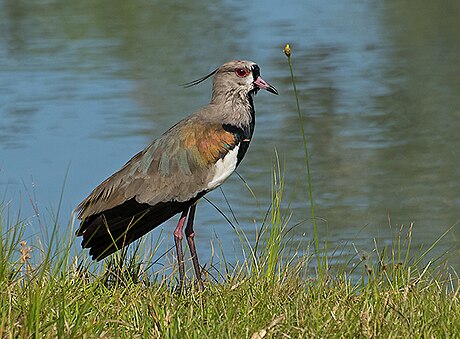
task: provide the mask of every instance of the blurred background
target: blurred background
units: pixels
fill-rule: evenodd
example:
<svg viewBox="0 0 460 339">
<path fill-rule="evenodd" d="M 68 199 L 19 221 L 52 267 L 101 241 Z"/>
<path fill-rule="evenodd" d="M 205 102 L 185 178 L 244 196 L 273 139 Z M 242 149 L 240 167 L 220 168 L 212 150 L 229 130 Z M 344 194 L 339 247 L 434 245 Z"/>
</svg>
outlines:
<svg viewBox="0 0 460 339">
<path fill-rule="evenodd" d="M 252 240 L 270 205 L 275 148 L 285 171 L 285 215 L 291 214 L 292 239 L 305 241 L 305 249 L 313 236 L 303 147 L 287 61 L 282 49 L 286 43 L 290 44 L 309 150 L 315 201 L 321 240 L 328 236 L 332 248 L 348 245 L 363 253 L 373 248 L 375 238 L 379 244 L 389 244 L 402 225 L 406 231 L 413 222 L 413 247 L 427 249 L 449 226 L 454 228 L 436 247 L 434 255 L 449 252 L 451 265 L 460 270 L 459 220 L 460 214 L 460 2 L 455 0 L 427 1 L 343 1 L 339 0 L 275 1 L 146 1 L 52 1 L 0 0 L 0 201 L 11 216 L 21 213 L 27 224 L 27 237 L 34 238 L 43 232 L 30 200 L 34 202 L 44 219 L 57 216 L 60 226 L 67 229 L 73 208 L 98 184 L 174 123 L 207 103 L 210 97 L 211 81 L 186 89 L 179 85 L 201 77 L 230 59 L 250 59 L 260 64 L 263 78 L 279 89 L 279 97 L 261 91 L 255 99 L 257 118 L 255 135 L 250 148 L 238 171 L 254 192 L 256 200 L 238 176 L 232 176 L 222 188 L 240 226 Z M 200 257 L 204 263 L 211 257 L 210 240 L 219 238 L 228 261 L 234 260 L 235 247 L 239 248 L 239 239 L 230 225 L 207 201 L 201 201 L 198 210 L 196 231 Z M 207 196 L 233 221 L 230 210 L 220 190 L 216 190 Z M 177 219 L 167 222 L 151 236 L 170 238 Z"/>
</svg>

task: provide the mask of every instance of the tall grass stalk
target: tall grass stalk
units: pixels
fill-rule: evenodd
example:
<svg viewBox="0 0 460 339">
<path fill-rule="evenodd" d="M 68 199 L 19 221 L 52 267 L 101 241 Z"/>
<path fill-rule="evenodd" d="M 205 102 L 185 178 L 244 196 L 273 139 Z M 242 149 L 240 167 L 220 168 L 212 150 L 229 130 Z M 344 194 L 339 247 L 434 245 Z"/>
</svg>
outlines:
<svg viewBox="0 0 460 339">
<path fill-rule="evenodd" d="M 300 107 L 292 63 L 291 62 L 291 49 L 288 43 L 285 45 L 284 52 L 287 57 L 295 99 L 302 139 L 303 143 L 303 147 L 305 155 L 305 159 L 309 192 L 310 207 L 313 227 L 315 250 L 317 257 L 318 269 L 319 273 L 321 273 L 323 266 L 327 269 L 328 265 L 326 261 L 322 266 L 319 244 L 318 228 L 315 215 L 315 211 L 313 195 L 313 189 L 311 177 L 311 171 L 309 161 L 309 155 L 306 136 L 304 128 L 303 120 L 303 116 Z M 327 259 L 327 255 L 323 257 Z M 327 247 L 325 251 L 327 254 Z"/>
</svg>

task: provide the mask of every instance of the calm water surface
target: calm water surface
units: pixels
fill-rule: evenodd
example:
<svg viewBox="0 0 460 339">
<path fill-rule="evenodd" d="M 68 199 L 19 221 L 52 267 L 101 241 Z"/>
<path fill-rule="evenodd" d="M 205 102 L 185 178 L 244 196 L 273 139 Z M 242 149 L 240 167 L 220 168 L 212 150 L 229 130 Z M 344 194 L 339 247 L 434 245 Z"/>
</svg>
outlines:
<svg viewBox="0 0 460 339">
<path fill-rule="evenodd" d="M 327 224 L 332 247 L 353 242 L 358 252 L 372 249 L 374 237 L 380 244 L 388 244 L 400 226 L 414 224 L 414 245 L 426 248 L 460 217 L 460 3 L 456 1 L 419 1 L 416 6 L 400 1 L 284 1 L 282 7 L 275 1 L 237 3 L 229 1 L 188 2 L 130 1 L 73 2 L 1 0 L 0 6 L 0 195 L 12 214 L 16 214 L 20 205 L 31 237 L 42 232 L 28 199 L 36 201 L 43 217 L 55 211 L 61 200 L 60 223 L 66 227 L 73 208 L 98 184 L 172 124 L 207 103 L 210 96 L 210 82 L 186 90 L 179 85 L 204 75 L 229 59 L 242 58 L 254 60 L 260 65 L 263 77 L 280 91 L 279 97 L 260 92 L 256 99 L 257 122 L 255 135 L 249 151 L 238 171 L 255 193 L 257 201 L 237 176 L 230 178 L 223 188 L 240 226 L 252 237 L 270 203 L 272 172 L 276 149 L 285 167 L 285 210 L 292 213 L 293 237 L 309 243 L 312 233 L 302 143 L 286 59 L 281 50 L 286 42 L 290 42 L 310 153 L 315 202 L 323 238 Z M 227 259 L 240 242 L 234 231 L 216 210 L 204 201 L 198 206 L 197 237 L 200 254 L 205 263 L 211 256 L 210 239 L 222 239 Z M 437 253 L 450 252 L 450 265 L 460 270 L 459 226 L 454 226 L 453 231 L 437 247 Z M 219 189 L 207 196 L 227 215 L 232 215 Z M 165 223 L 163 235 L 170 238 L 175 220 Z"/>
</svg>

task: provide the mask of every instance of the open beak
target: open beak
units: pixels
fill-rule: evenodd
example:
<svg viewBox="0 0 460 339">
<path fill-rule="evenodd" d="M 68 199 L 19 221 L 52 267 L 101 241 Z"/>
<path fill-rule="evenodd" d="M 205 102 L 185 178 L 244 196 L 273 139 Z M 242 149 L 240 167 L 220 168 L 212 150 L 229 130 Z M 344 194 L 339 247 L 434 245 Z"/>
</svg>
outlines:
<svg viewBox="0 0 460 339">
<path fill-rule="evenodd" d="M 278 92 L 275 87 L 274 87 L 268 83 L 259 76 L 258 76 L 254 83 L 258 88 L 267 90 L 269 92 L 278 95 Z"/>
</svg>

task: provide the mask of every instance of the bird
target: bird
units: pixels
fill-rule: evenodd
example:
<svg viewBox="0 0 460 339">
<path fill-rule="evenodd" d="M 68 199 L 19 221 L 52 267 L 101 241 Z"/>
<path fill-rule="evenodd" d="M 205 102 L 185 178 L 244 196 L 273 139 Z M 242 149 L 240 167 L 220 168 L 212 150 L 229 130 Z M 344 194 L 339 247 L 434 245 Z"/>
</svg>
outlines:
<svg viewBox="0 0 460 339">
<path fill-rule="evenodd" d="M 133 242 L 174 216 L 180 214 L 179 220 L 173 233 L 179 269 L 179 287 L 184 286 L 185 276 L 184 256 L 182 246 L 184 228 L 197 281 L 200 289 L 204 289 L 194 238 L 194 220 L 197 203 L 204 195 L 220 186 L 237 168 L 247 151 L 253 135 L 255 124 L 254 96 L 262 89 L 277 95 L 278 90 L 260 77 L 260 68 L 255 62 L 246 60 L 231 60 L 207 75 L 184 85 L 187 87 L 194 86 L 212 77 L 212 93 L 210 103 L 197 111 L 179 121 L 132 158 L 120 169 L 95 188 L 76 208 L 80 222 L 76 235 L 82 237 L 81 248 L 89 248 L 89 254 L 93 260 L 99 261 Z"/>
</svg>

